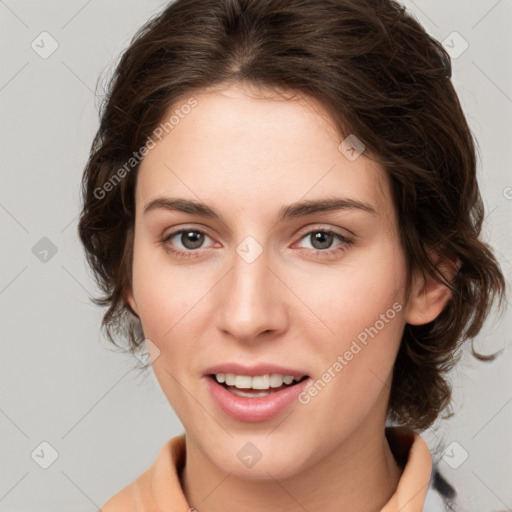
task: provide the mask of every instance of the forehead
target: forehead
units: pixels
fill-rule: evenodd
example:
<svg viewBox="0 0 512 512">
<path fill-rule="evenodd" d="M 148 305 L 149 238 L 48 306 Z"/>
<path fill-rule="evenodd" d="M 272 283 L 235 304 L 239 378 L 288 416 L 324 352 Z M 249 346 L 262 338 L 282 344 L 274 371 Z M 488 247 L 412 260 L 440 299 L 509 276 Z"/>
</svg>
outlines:
<svg viewBox="0 0 512 512">
<path fill-rule="evenodd" d="M 179 116 L 179 120 L 145 157 L 140 165 L 137 187 L 137 202 L 145 203 L 157 196 L 168 195 L 216 201 L 220 199 L 234 208 L 277 204 L 276 207 L 296 201 L 301 198 L 315 198 L 333 194 L 347 196 L 371 203 L 385 215 L 390 213 L 390 197 L 386 173 L 383 168 L 362 154 L 356 160 L 349 160 L 339 148 L 342 139 L 327 111 L 315 100 L 288 92 L 277 92 L 233 85 L 193 94 L 196 106 Z M 162 118 L 164 122 L 190 100 L 189 95 L 174 104 Z"/>
</svg>

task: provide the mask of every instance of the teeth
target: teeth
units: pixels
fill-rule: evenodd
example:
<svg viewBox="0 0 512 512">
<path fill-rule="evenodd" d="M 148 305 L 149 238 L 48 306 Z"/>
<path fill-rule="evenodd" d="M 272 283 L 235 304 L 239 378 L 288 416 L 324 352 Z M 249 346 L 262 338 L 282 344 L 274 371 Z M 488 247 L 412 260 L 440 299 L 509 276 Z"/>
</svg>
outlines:
<svg viewBox="0 0 512 512">
<path fill-rule="evenodd" d="M 289 385 L 296 381 L 300 380 L 304 377 L 297 377 L 279 374 L 267 374 L 253 377 L 242 375 L 237 375 L 229 373 L 219 373 L 215 375 L 217 382 L 224 383 L 229 386 L 234 386 L 239 389 L 247 389 L 266 390 L 270 388 L 276 388 L 280 387 L 284 384 Z"/>
<path fill-rule="evenodd" d="M 286 384 L 288 385 L 292 383 L 294 379 L 294 377 L 292 376 L 284 376 L 283 379 L 284 384 Z"/>
</svg>

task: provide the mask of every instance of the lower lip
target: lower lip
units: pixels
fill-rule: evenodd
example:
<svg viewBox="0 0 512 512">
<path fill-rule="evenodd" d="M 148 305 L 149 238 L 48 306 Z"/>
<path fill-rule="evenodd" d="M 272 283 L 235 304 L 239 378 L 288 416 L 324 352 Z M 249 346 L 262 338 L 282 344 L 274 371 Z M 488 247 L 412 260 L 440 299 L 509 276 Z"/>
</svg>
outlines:
<svg viewBox="0 0 512 512">
<path fill-rule="evenodd" d="M 208 389 L 217 404 L 224 413 L 237 420 L 247 422 L 255 422 L 271 420 L 280 414 L 295 401 L 300 393 L 304 390 L 311 380 L 309 377 L 294 385 L 273 393 L 267 396 L 261 397 L 240 397 L 230 392 L 224 387 L 217 383 L 215 379 L 209 376 L 205 376 Z"/>
</svg>

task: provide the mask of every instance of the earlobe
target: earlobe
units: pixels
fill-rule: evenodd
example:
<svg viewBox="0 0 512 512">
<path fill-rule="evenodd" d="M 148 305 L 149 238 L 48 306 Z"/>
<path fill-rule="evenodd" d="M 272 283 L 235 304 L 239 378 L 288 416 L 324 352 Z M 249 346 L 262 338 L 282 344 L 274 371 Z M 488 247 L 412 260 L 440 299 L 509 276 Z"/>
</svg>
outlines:
<svg viewBox="0 0 512 512">
<path fill-rule="evenodd" d="M 429 275 L 424 276 L 419 273 L 413 280 L 407 311 L 405 318 L 406 322 L 412 325 L 424 325 L 434 320 L 443 311 L 451 296 L 451 290 L 447 285 L 440 282 Z M 460 261 L 445 261 L 437 266 L 448 281 L 452 282 L 460 266 Z"/>
</svg>

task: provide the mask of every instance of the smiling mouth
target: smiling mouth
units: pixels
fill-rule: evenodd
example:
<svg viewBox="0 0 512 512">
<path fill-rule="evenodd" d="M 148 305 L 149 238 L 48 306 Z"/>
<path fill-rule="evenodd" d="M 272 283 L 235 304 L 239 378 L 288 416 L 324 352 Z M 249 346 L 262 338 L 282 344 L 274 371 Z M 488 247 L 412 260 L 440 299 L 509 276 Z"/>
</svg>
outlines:
<svg viewBox="0 0 512 512">
<path fill-rule="evenodd" d="M 294 380 L 292 383 L 288 384 L 283 383 L 280 387 L 270 387 L 267 389 L 241 388 L 233 385 L 228 385 L 224 382 L 219 382 L 217 379 L 215 374 L 210 374 L 209 376 L 214 382 L 216 384 L 223 387 L 228 391 L 233 394 L 237 396 L 249 398 L 253 398 L 264 397 L 292 387 L 305 380 L 309 378 L 306 374 L 298 380 Z"/>
</svg>

